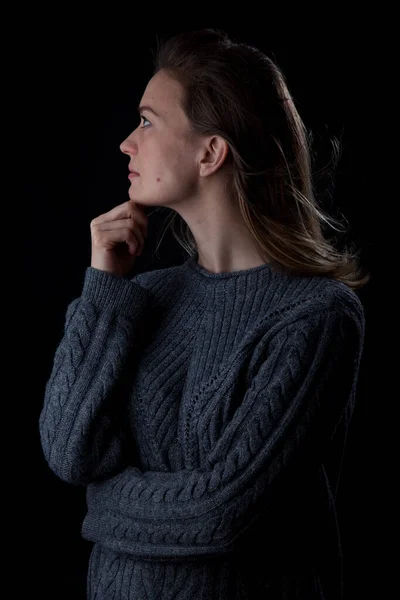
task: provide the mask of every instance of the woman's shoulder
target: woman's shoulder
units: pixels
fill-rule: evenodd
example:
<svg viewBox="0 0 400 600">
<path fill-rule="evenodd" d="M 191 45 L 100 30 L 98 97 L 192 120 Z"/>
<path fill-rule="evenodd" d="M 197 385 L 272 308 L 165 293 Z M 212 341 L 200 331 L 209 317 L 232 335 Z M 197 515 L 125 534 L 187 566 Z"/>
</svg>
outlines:
<svg viewBox="0 0 400 600">
<path fill-rule="evenodd" d="M 338 317 L 345 316 L 356 323 L 359 329 L 364 329 L 365 320 L 364 309 L 361 301 L 356 292 L 346 284 L 335 279 L 326 277 L 314 277 L 310 278 L 302 277 L 293 279 L 287 279 L 287 293 L 283 293 L 279 301 L 271 310 L 268 317 L 273 317 L 272 321 L 280 321 L 280 325 L 292 323 L 299 320 L 303 321 L 319 319 L 332 313 L 336 313 Z"/>
<path fill-rule="evenodd" d="M 344 283 L 335 279 L 329 278 L 320 278 L 324 280 L 321 285 L 323 292 L 321 295 L 321 305 L 333 311 L 347 314 L 348 316 L 363 322 L 365 318 L 363 305 L 355 290 Z"/>
</svg>

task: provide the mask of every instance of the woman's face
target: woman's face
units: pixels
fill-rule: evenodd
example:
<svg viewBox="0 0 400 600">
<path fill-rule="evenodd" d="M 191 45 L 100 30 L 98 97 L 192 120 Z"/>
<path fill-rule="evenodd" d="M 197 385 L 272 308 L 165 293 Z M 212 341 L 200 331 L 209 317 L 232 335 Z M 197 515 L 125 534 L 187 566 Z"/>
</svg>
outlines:
<svg viewBox="0 0 400 600">
<path fill-rule="evenodd" d="M 183 86 L 160 70 L 149 82 L 141 99 L 140 108 L 141 123 L 120 145 L 121 151 L 129 156 L 129 168 L 138 172 L 140 176 L 130 178 L 129 197 L 140 204 L 172 207 L 181 201 L 195 197 L 198 178 L 198 163 L 200 140 L 190 130 L 189 122 L 181 106 L 183 95 Z"/>
</svg>

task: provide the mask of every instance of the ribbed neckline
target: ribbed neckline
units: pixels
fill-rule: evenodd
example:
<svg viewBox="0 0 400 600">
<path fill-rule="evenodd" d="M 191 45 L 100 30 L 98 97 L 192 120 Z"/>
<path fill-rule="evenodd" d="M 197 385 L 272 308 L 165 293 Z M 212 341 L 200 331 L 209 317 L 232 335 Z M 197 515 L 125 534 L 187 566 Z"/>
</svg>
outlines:
<svg viewBox="0 0 400 600">
<path fill-rule="evenodd" d="M 253 268 L 229 272 L 214 273 L 209 271 L 203 267 L 199 265 L 198 260 L 198 252 L 197 252 L 186 261 L 187 266 L 192 270 L 196 272 L 200 275 L 206 278 L 215 280 L 226 279 L 237 277 L 242 277 L 256 273 L 267 271 L 270 272 L 271 270 L 271 265 L 268 263 L 254 267 Z"/>
</svg>

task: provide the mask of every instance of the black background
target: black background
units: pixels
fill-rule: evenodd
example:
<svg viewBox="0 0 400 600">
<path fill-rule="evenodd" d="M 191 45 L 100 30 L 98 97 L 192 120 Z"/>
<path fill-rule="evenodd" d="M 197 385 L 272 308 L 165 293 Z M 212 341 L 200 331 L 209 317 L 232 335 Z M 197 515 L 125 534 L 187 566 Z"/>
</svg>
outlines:
<svg viewBox="0 0 400 600">
<path fill-rule="evenodd" d="M 204 27 L 222 27 L 229 34 L 272 54 L 285 74 L 298 109 L 308 129 L 313 130 L 321 157 L 320 166 L 327 162 L 331 148 L 329 138 L 339 137 L 343 149 L 332 191 L 334 204 L 351 223 L 351 239 L 361 248 L 363 262 L 374 277 L 360 295 L 366 314 L 367 330 L 359 383 L 358 402 L 351 428 L 339 502 L 339 512 L 345 556 L 347 600 L 362 597 L 381 588 L 377 564 L 383 553 L 377 540 L 380 532 L 378 501 L 376 463 L 376 416 L 373 401 L 371 372 L 374 318 L 372 307 L 376 268 L 373 251 L 376 203 L 373 194 L 374 163 L 371 154 L 371 115 L 375 103 L 371 82 L 376 56 L 376 43 L 364 28 L 341 17 L 333 25 L 332 14 L 316 15 L 302 23 L 293 20 L 290 28 L 285 17 L 265 19 L 261 25 L 256 17 L 245 26 L 239 14 L 234 24 L 229 18 L 177 21 L 172 17 L 155 25 L 152 19 L 157 8 L 142 5 L 135 10 L 136 16 L 121 14 L 114 21 L 104 12 L 100 21 L 73 13 L 25 13 L 11 50 L 19 57 L 15 69 L 13 114 L 20 171 L 15 187 L 24 200 L 22 207 L 27 231 L 24 240 L 23 276 L 27 303 L 24 353 L 28 358 L 21 377 L 23 405 L 24 445 L 18 464 L 18 475 L 23 471 L 25 507 L 20 516 L 21 533 L 16 543 L 24 575 L 14 581 L 17 591 L 12 597 L 29 597 L 21 591 L 24 586 L 41 598 L 84 598 L 87 563 L 91 545 L 80 537 L 80 527 L 85 514 L 85 490 L 64 483 L 50 471 L 42 455 L 38 427 L 45 386 L 51 370 L 54 353 L 62 335 L 65 311 L 70 300 L 80 295 L 85 270 L 90 263 L 90 220 L 128 199 L 127 157 L 120 152 L 119 145 L 138 123 L 137 106 L 152 72 L 152 54 L 158 36 Z M 165 235 L 159 254 L 154 253 L 166 214 L 150 217 L 148 242 L 134 269 L 138 272 L 180 264 L 187 256 L 170 234 Z"/>
</svg>

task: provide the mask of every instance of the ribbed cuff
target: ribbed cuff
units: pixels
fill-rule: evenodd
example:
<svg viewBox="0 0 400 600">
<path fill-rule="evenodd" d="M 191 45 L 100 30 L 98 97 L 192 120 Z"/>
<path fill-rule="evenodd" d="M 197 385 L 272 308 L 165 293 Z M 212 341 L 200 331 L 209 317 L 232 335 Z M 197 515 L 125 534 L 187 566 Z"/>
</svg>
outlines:
<svg viewBox="0 0 400 600">
<path fill-rule="evenodd" d="M 100 309 L 117 311 L 131 316 L 135 316 L 139 312 L 145 307 L 147 300 L 147 291 L 138 284 L 122 277 L 89 266 L 86 270 L 85 275 L 82 293 L 82 297 L 88 300 Z"/>
</svg>

